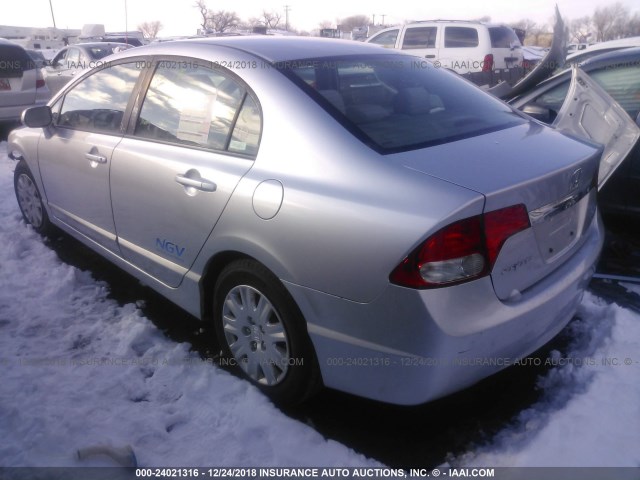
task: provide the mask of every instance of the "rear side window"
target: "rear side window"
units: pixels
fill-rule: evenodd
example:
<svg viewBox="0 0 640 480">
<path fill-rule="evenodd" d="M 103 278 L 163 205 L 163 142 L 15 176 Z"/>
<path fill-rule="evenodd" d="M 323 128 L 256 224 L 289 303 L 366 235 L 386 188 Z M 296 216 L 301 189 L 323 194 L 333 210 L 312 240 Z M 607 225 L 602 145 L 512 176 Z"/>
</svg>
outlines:
<svg viewBox="0 0 640 480">
<path fill-rule="evenodd" d="M 640 64 L 637 62 L 628 62 L 618 65 L 614 65 L 594 71 L 589 72 L 589 76 L 602 86 L 613 99 L 635 120 L 640 113 Z"/>
<path fill-rule="evenodd" d="M 4 45 L 0 45 L 0 78 L 19 78 L 23 76 L 23 71 L 34 68 L 34 63 L 24 49 L 19 46 L 9 45 Z"/>
<path fill-rule="evenodd" d="M 106 133 L 120 133 L 121 123 L 130 97 L 140 72 L 140 68 L 133 63 L 112 66 L 100 70 L 86 78 L 74 87 L 65 95 L 60 112 L 57 117 L 56 126 Z"/>
<path fill-rule="evenodd" d="M 524 119 L 514 113 L 512 109 L 488 94 L 484 93 L 456 75 L 436 68 L 426 61 L 405 55 L 373 55 L 315 59 L 296 61 L 294 66 L 282 65 L 284 72 L 349 131 L 375 150 L 383 154 L 417 149 L 479 135 L 524 123 Z"/>
<path fill-rule="evenodd" d="M 489 27 L 489 32 L 492 48 L 510 48 L 516 46 L 522 46 L 514 30 L 508 27 L 502 26 L 498 27 Z"/>
<path fill-rule="evenodd" d="M 445 40 L 444 44 L 445 48 L 470 48 L 477 47 L 479 44 L 478 32 L 475 28 L 461 27 L 445 27 Z"/>
<path fill-rule="evenodd" d="M 257 154 L 261 127 L 261 117 L 259 107 L 253 98 L 247 95 L 239 114 L 233 130 L 231 140 L 229 144 L 229 151 L 251 155 Z"/>
<path fill-rule="evenodd" d="M 228 150 L 235 153 L 256 154 L 260 129 L 260 117 L 257 106 L 238 81 L 219 71 L 187 62 L 160 61 L 158 65 L 145 97 L 135 129 L 135 136 L 156 140 L 218 150 Z"/>
<path fill-rule="evenodd" d="M 406 29 L 403 41 L 402 49 L 434 48 L 436 40 L 437 27 L 415 27 Z"/>
<path fill-rule="evenodd" d="M 372 38 L 369 43 L 380 45 L 387 48 L 394 48 L 396 43 L 399 32 L 398 28 L 394 30 L 388 31 L 380 34 Z"/>
<path fill-rule="evenodd" d="M 68 68 L 78 68 L 80 65 L 80 50 L 76 48 L 69 49 L 65 58 L 66 66 Z"/>
</svg>

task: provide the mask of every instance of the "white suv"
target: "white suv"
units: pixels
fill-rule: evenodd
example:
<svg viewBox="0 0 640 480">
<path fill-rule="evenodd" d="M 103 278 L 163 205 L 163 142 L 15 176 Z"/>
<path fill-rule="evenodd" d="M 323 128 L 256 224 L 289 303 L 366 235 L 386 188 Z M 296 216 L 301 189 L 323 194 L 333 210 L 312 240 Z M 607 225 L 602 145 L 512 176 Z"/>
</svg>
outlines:
<svg viewBox="0 0 640 480">
<path fill-rule="evenodd" d="M 519 78 L 522 74 L 523 51 L 519 38 L 510 26 L 495 24 L 488 24 L 472 21 L 444 20 L 433 20 L 413 23 L 389 28 L 382 30 L 366 40 L 369 43 L 377 44 L 387 48 L 400 49 L 417 56 L 422 56 L 442 67 L 463 75 L 468 74 L 475 83 L 495 83 L 501 79 L 513 80 L 515 75 Z"/>
</svg>

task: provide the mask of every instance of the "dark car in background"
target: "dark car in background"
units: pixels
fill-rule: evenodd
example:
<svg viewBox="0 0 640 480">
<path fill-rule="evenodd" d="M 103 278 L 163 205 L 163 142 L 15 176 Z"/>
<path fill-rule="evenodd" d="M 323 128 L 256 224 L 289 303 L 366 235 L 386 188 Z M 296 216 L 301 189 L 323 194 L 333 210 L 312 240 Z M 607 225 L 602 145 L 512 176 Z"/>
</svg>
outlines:
<svg viewBox="0 0 640 480">
<path fill-rule="evenodd" d="M 636 123 L 640 126 L 640 47 L 636 47 L 608 52 L 588 59 L 581 63 L 580 68 L 612 97 Z M 640 148 L 637 144 L 613 175 L 599 194 L 599 203 L 603 212 L 636 216 L 640 215 L 640 197 L 637 193 L 640 189 Z M 567 96 L 572 75 L 571 67 L 540 83 L 523 94 L 511 99 L 508 103 L 549 125 L 554 125 Z"/>
<path fill-rule="evenodd" d="M 51 95 L 46 85 L 41 72 L 37 64 L 23 47 L 4 39 L 0 39 L 0 123 L 14 122 L 19 120 L 21 114 L 24 109 L 32 106 L 43 105 L 48 101 Z"/>
</svg>

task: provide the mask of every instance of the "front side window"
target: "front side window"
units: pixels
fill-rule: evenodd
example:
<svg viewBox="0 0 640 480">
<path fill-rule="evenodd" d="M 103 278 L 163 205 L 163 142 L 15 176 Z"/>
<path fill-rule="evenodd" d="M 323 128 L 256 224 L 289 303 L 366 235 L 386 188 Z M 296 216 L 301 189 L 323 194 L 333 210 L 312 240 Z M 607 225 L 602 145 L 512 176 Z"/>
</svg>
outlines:
<svg viewBox="0 0 640 480">
<path fill-rule="evenodd" d="M 239 153 L 256 154 L 260 129 L 260 116 L 252 99 L 247 97 L 247 93 L 240 83 L 221 72 L 191 63 L 161 61 L 158 65 L 145 97 L 134 134 L 139 137 L 218 150 L 228 150 Z"/>
<path fill-rule="evenodd" d="M 479 45 L 478 33 L 475 28 L 461 27 L 445 27 L 445 39 L 444 44 L 445 48 L 473 48 Z"/>
<path fill-rule="evenodd" d="M 86 78 L 71 89 L 64 97 L 60 111 L 55 121 L 57 126 L 106 133 L 120 133 L 122 120 L 131 94 L 141 70 L 135 63 L 127 63 L 108 67 L 98 71 Z"/>
<path fill-rule="evenodd" d="M 380 34 L 372 38 L 369 43 L 380 45 L 386 48 L 394 48 L 399 32 L 398 28 L 393 30 L 389 31 Z"/>
<path fill-rule="evenodd" d="M 65 60 L 65 58 L 69 51 L 68 49 L 64 49 L 57 54 L 51 62 L 51 66 L 54 68 L 60 68 L 62 67 Z"/>
<path fill-rule="evenodd" d="M 445 143 L 525 123 L 524 119 L 514 113 L 512 109 L 488 94 L 482 92 L 456 75 L 436 68 L 422 59 L 403 55 L 375 55 L 314 59 L 296 61 L 294 67 L 282 66 L 286 74 L 345 127 L 364 142 L 381 153 L 392 153 Z"/>
<path fill-rule="evenodd" d="M 435 48 L 437 27 L 416 27 L 412 28 L 407 28 L 404 38 L 402 48 L 405 49 L 430 48 Z"/>
</svg>

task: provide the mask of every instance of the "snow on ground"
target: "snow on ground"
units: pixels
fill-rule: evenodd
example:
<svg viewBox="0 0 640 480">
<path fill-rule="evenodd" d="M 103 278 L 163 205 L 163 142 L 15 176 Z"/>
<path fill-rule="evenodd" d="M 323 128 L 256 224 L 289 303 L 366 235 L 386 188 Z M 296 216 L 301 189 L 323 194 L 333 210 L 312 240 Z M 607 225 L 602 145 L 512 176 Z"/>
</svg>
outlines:
<svg viewBox="0 0 640 480">
<path fill-rule="evenodd" d="M 120 447 L 131 445 L 141 466 L 357 466 L 378 464 L 334 441 L 327 440 L 308 426 L 285 416 L 251 385 L 209 364 L 201 362 L 196 354 L 189 352 L 189 346 L 168 340 L 133 304 L 121 306 L 107 296 L 108 286 L 92 279 L 91 275 L 61 262 L 53 251 L 44 245 L 42 239 L 22 222 L 13 192 L 13 162 L 6 155 L 5 142 L 0 144 L 0 317 L 0 457 L 0 466 L 71 466 L 116 465 L 107 457 L 92 457 L 81 462 L 76 457 L 76 450 L 99 444 Z"/>
<path fill-rule="evenodd" d="M 525 466 L 640 467 L 640 316 L 615 305 L 608 305 L 600 298 L 587 293 L 578 313 L 580 320 L 574 320 L 569 327 L 573 340 L 567 352 L 554 351 L 549 361 L 559 365 L 538 381 L 544 392 L 542 400 L 530 408 L 521 412 L 512 424 L 496 435 L 490 444 L 479 447 L 450 461 L 451 465 L 478 466 Z"/>
<path fill-rule="evenodd" d="M 6 143 L 0 143 L 0 344 L 0 449 L 0 466 L 72 466 L 113 465 L 109 459 L 91 458 L 81 462 L 74 456 L 77 449 L 99 444 L 117 447 L 132 445 L 141 466 L 355 466 L 375 463 L 280 413 L 254 387 L 202 361 L 185 345 L 168 340 L 133 304 L 121 306 L 108 297 L 108 285 L 94 280 L 91 275 L 63 263 L 22 220 L 13 195 L 12 174 L 15 164 L 6 157 Z M 573 339 L 566 352 L 554 352 L 556 367 L 538 381 L 545 394 L 539 402 L 522 412 L 487 444 L 475 446 L 468 452 L 447 460 L 453 466 L 640 466 L 640 316 L 587 293 L 579 313 L 580 319 L 569 324 Z"/>
</svg>

